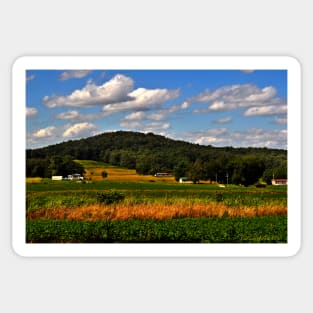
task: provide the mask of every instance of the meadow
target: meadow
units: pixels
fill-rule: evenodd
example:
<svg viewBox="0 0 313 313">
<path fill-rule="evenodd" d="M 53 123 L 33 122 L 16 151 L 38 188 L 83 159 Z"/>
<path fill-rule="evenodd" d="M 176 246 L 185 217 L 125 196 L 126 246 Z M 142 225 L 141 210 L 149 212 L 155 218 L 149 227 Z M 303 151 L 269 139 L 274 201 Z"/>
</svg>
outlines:
<svg viewBox="0 0 313 313">
<path fill-rule="evenodd" d="M 255 242 L 264 243 L 287 242 L 287 186 L 269 186 L 265 188 L 243 187 L 233 185 L 221 186 L 204 182 L 197 184 L 179 184 L 171 177 L 157 177 L 137 174 L 131 170 L 110 166 L 103 163 L 91 161 L 80 161 L 86 169 L 86 181 L 52 181 L 48 179 L 26 179 L 26 241 L 34 243 L 39 242 L 85 242 L 139 242 L 156 243 L 167 242 L 200 243 Z M 101 174 L 105 170 L 108 175 L 104 180 Z"/>
</svg>

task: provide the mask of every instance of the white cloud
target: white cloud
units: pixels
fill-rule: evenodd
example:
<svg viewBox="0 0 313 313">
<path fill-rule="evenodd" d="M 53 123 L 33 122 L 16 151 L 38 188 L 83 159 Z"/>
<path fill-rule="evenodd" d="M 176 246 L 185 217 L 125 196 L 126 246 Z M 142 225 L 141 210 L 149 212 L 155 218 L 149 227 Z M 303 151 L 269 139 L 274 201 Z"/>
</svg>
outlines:
<svg viewBox="0 0 313 313">
<path fill-rule="evenodd" d="M 244 102 L 253 103 L 260 102 L 262 103 L 267 101 L 271 99 L 275 96 L 277 91 L 276 90 L 274 87 L 270 86 L 266 87 L 265 87 L 259 92 L 252 93 L 244 99 L 246 101 Z"/>
<path fill-rule="evenodd" d="M 95 134 L 97 129 L 97 128 L 94 124 L 86 122 L 82 122 L 84 123 L 77 123 L 66 128 L 62 135 L 63 137 L 68 138 L 75 138 L 80 137 L 91 136 Z"/>
<path fill-rule="evenodd" d="M 181 107 L 180 105 L 181 109 L 186 109 L 190 106 L 189 105 L 188 101 L 184 101 L 181 105 Z"/>
<path fill-rule="evenodd" d="M 99 112 L 87 114 L 84 114 L 76 110 L 72 110 L 64 112 L 63 112 L 56 115 L 56 119 L 65 120 L 69 120 L 78 122 L 81 121 L 90 121 L 100 119 L 105 117 L 109 114 L 107 114 L 104 112 Z"/>
<path fill-rule="evenodd" d="M 217 101 L 213 103 L 209 108 L 210 111 L 225 111 L 235 109 L 237 108 L 237 104 L 235 103 L 226 103 L 223 101 Z"/>
<path fill-rule="evenodd" d="M 166 119 L 167 114 L 163 112 L 157 112 L 149 114 L 143 111 L 137 111 L 139 112 L 134 112 L 130 114 L 125 116 L 122 120 L 123 121 L 140 121 L 145 120 L 160 121 Z"/>
<path fill-rule="evenodd" d="M 287 118 L 285 117 L 281 118 L 277 118 L 277 116 L 275 119 L 275 123 L 280 124 L 287 124 Z"/>
<path fill-rule="evenodd" d="M 74 78 L 82 78 L 88 75 L 88 74 L 92 72 L 92 70 L 68 70 L 70 71 L 66 71 L 60 74 L 59 79 L 62 80 L 66 80 Z"/>
<path fill-rule="evenodd" d="M 86 107 L 98 105 L 102 105 L 129 100 L 130 99 L 128 95 L 133 88 L 134 81 L 131 78 L 123 75 L 116 75 L 110 80 L 99 86 L 95 85 L 92 81 L 88 81 L 85 87 L 81 89 L 78 89 L 66 96 L 45 96 L 43 99 L 43 103 L 46 107 L 51 108 L 68 106 L 75 107 Z"/>
<path fill-rule="evenodd" d="M 245 116 L 266 116 L 280 114 L 286 114 L 287 112 L 287 105 L 280 105 L 278 106 L 268 106 L 252 107 L 246 110 L 244 113 Z"/>
<path fill-rule="evenodd" d="M 214 129 L 210 129 L 205 131 L 196 131 L 182 134 L 178 135 L 168 135 L 175 139 L 184 140 L 203 145 L 211 145 L 219 147 L 229 146 L 238 147 L 263 147 L 274 148 L 287 149 L 287 130 L 270 130 L 255 128 L 239 131 L 231 131 L 226 128 L 218 128 Z"/>
<path fill-rule="evenodd" d="M 137 111 L 139 112 L 134 112 L 126 116 L 125 116 L 123 120 L 129 121 L 136 120 L 141 120 L 146 119 L 147 115 L 146 113 L 142 111 Z"/>
<path fill-rule="evenodd" d="M 38 110 L 36 108 L 32 107 L 27 107 L 26 110 L 26 117 L 29 118 L 36 116 L 38 114 Z"/>
<path fill-rule="evenodd" d="M 163 123 L 156 121 L 145 123 L 138 121 L 134 120 L 136 121 L 122 121 L 120 124 L 121 127 L 127 130 L 132 130 L 146 132 L 150 132 L 159 133 L 159 135 L 162 131 L 170 129 L 171 127 L 170 123 Z"/>
<path fill-rule="evenodd" d="M 115 103 L 105 105 L 103 108 L 103 111 L 109 113 L 109 114 L 128 111 L 134 110 L 138 110 L 142 111 L 157 108 L 161 106 L 167 101 L 171 100 L 179 96 L 179 90 L 157 89 L 151 89 L 139 88 L 128 94 L 128 95 L 132 100 Z"/>
<path fill-rule="evenodd" d="M 33 133 L 33 137 L 36 138 L 42 138 L 51 137 L 55 135 L 57 130 L 55 126 L 48 126 L 48 127 L 41 129 L 38 130 Z"/>
<path fill-rule="evenodd" d="M 214 120 L 214 123 L 220 124 L 224 124 L 229 123 L 233 120 L 232 119 L 231 117 L 224 117 L 226 118 L 222 118 Z"/>
<path fill-rule="evenodd" d="M 208 103 L 208 107 L 205 109 L 195 109 L 194 112 L 197 113 L 211 112 L 232 110 L 247 107 L 265 106 L 276 105 L 285 105 L 285 100 L 275 97 L 277 92 L 273 86 L 268 86 L 261 89 L 255 85 L 251 84 L 245 84 L 241 85 L 237 85 L 225 86 L 212 91 L 207 90 L 201 93 L 194 97 L 190 98 L 185 101 L 188 105 L 199 102 L 202 103 Z"/>
<path fill-rule="evenodd" d="M 80 113 L 79 112 L 75 110 L 70 110 L 72 111 L 63 112 L 57 115 L 57 119 L 62 119 L 66 120 L 77 119 L 80 117 Z"/>
<path fill-rule="evenodd" d="M 33 74 L 31 75 L 27 75 L 26 77 L 26 81 L 30 81 L 34 79 L 35 77 L 35 75 Z"/>
<path fill-rule="evenodd" d="M 64 139 L 79 139 L 85 137 L 93 136 L 99 133 L 97 128 L 94 124 L 86 122 L 81 122 L 83 123 L 69 124 L 65 125 L 56 127 L 57 126 L 49 126 L 45 128 L 39 129 L 31 133 L 27 133 L 27 148 L 31 148 L 42 147 L 64 141 Z"/>
</svg>

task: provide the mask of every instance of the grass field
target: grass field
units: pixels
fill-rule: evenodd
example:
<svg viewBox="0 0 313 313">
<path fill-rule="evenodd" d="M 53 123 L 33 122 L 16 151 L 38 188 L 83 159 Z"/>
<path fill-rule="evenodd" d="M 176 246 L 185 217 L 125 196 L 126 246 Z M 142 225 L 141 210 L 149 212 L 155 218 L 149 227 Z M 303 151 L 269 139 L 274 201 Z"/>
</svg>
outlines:
<svg viewBox="0 0 313 313">
<path fill-rule="evenodd" d="M 109 166 L 103 163 L 91 161 L 79 161 L 86 169 L 86 181 L 82 182 L 68 181 L 53 181 L 39 178 L 26 180 L 27 192 L 26 200 L 27 242 L 96 242 L 165 242 L 287 242 L 287 186 L 269 186 L 265 188 L 230 186 L 222 188 L 215 184 L 204 183 L 198 184 L 179 184 L 171 177 L 160 177 L 136 175 L 136 171 Z M 104 169 L 108 173 L 108 177 L 103 179 L 101 173 Z M 53 229 L 54 225 L 59 230 L 60 236 Z M 39 234 L 44 230 L 46 238 Z M 173 236 L 168 238 L 170 232 Z"/>
<path fill-rule="evenodd" d="M 97 181 L 104 180 L 101 173 L 105 170 L 109 176 L 105 179 L 109 181 L 123 181 L 127 182 L 134 181 L 152 181 L 150 180 L 157 181 L 164 181 L 173 182 L 175 178 L 171 177 L 156 177 L 152 175 L 141 175 L 137 174 L 135 170 L 131 170 L 129 169 L 112 166 L 104 163 L 90 160 L 76 160 L 76 162 L 82 165 L 86 170 L 85 178 L 90 179 Z"/>
</svg>

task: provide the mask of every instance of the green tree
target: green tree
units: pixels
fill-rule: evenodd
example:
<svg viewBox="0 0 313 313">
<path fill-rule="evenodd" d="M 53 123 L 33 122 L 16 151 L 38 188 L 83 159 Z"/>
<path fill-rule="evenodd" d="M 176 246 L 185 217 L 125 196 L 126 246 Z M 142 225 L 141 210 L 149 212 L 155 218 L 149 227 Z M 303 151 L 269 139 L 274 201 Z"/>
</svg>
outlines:
<svg viewBox="0 0 313 313">
<path fill-rule="evenodd" d="M 259 158 L 255 155 L 247 155 L 236 159 L 234 172 L 233 172 L 232 176 L 232 180 L 233 182 L 238 184 L 242 184 L 246 186 L 251 185 L 257 182 L 262 176 L 265 168 L 263 160 Z"/>
<path fill-rule="evenodd" d="M 177 166 L 174 167 L 174 176 L 176 181 L 179 181 L 180 178 L 183 177 L 187 176 L 187 173 L 189 168 L 189 164 L 185 161 L 180 161 Z"/>
<path fill-rule="evenodd" d="M 192 183 L 198 183 L 200 180 L 205 178 L 204 170 L 203 165 L 200 160 L 196 160 L 191 166 L 188 171 L 188 173 L 187 175 L 190 180 L 194 182 Z"/>
</svg>

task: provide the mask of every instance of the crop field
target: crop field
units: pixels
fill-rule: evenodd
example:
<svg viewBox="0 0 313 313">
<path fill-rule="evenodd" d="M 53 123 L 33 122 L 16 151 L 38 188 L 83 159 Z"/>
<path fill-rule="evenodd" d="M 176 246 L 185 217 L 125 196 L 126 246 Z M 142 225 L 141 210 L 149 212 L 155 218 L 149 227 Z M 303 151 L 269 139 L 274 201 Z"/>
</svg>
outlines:
<svg viewBox="0 0 313 313">
<path fill-rule="evenodd" d="M 173 177 L 160 177 L 137 175 L 134 171 L 115 167 L 92 161 L 80 161 L 86 169 L 86 181 L 81 182 L 69 181 L 52 181 L 48 179 L 40 179 L 26 180 L 26 241 L 30 243 L 50 242 L 71 243 L 89 242 L 110 243 L 126 242 L 133 243 L 139 242 L 156 243 L 168 242 L 183 243 L 270 243 L 287 243 L 287 186 L 269 186 L 265 188 L 245 187 L 230 185 L 221 188 L 216 184 L 205 183 L 195 184 L 178 184 Z M 104 180 L 101 173 L 104 169 L 108 175 Z"/>
<path fill-rule="evenodd" d="M 102 173 L 103 171 L 107 172 L 108 176 L 107 176 L 106 180 L 113 181 L 123 181 L 127 182 L 132 181 L 152 181 L 150 180 L 158 181 L 167 181 L 171 182 L 175 181 L 173 177 L 157 177 L 150 175 L 141 175 L 137 174 L 135 170 L 111 166 L 107 164 L 90 160 L 75 160 L 80 164 L 86 169 L 85 177 L 88 179 L 97 180 L 95 181 L 103 180 Z"/>
</svg>

